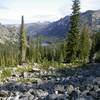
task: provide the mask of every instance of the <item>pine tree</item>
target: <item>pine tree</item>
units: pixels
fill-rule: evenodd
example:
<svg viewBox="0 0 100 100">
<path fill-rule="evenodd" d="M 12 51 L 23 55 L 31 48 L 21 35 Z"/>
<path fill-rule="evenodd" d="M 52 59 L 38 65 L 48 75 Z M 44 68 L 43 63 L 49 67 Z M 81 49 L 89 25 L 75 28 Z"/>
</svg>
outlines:
<svg viewBox="0 0 100 100">
<path fill-rule="evenodd" d="M 26 54 L 27 42 L 26 35 L 24 27 L 24 16 L 22 16 L 21 26 L 20 33 L 20 56 L 19 54 L 20 59 L 19 64 L 21 64 L 25 62 L 26 60 Z"/>
<path fill-rule="evenodd" d="M 61 48 L 63 56 L 63 62 L 65 62 L 66 58 L 66 53 L 67 45 L 66 47 L 67 44 L 65 39 Z"/>
<path fill-rule="evenodd" d="M 92 42 L 92 46 L 90 54 L 90 62 L 95 62 L 93 61 L 100 62 L 100 32 L 95 32 L 95 34 L 93 34 Z"/>
<path fill-rule="evenodd" d="M 66 56 L 67 54 L 66 58 L 66 61 L 70 63 L 70 62 L 74 62 L 77 58 L 77 53 L 79 49 L 79 45 L 80 33 L 79 27 L 80 15 L 80 4 L 79 0 L 74 0 L 73 3 L 72 10 L 73 10 L 72 14 L 70 18 L 70 26 L 71 24 L 70 28 L 67 38 L 67 51 Z"/>
<path fill-rule="evenodd" d="M 95 35 L 95 52 L 96 52 L 100 51 L 100 32 L 96 32 Z"/>
<path fill-rule="evenodd" d="M 80 40 L 80 58 L 82 61 L 82 63 L 86 63 L 89 59 L 90 47 L 90 39 L 89 35 L 90 31 L 89 33 L 89 27 L 86 25 L 85 25 L 82 30 L 82 32 Z"/>
</svg>

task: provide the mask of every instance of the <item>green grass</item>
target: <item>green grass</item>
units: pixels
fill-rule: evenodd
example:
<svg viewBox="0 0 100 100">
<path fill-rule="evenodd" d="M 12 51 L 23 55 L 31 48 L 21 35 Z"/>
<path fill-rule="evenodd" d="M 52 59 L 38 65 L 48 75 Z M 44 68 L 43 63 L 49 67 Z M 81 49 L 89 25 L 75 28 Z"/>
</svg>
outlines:
<svg viewBox="0 0 100 100">
<path fill-rule="evenodd" d="M 5 69 L 3 69 L 1 75 L 0 74 L 0 79 L 3 80 L 8 79 L 6 78 L 11 77 L 12 73 L 11 74 L 11 69 L 7 68 Z"/>
<path fill-rule="evenodd" d="M 25 66 L 22 67 L 17 67 L 16 73 L 17 72 L 19 73 L 26 72 L 32 71 L 32 66 L 30 65 L 28 66 L 23 67 Z"/>
</svg>

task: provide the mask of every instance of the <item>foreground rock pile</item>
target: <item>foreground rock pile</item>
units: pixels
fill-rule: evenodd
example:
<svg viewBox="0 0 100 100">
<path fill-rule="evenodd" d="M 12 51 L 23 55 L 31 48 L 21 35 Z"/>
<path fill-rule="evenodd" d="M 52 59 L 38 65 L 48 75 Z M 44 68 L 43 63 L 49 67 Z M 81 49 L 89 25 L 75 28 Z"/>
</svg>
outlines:
<svg viewBox="0 0 100 100">
<path fill-rule="evenodd" d="M 1 84 L 0 87 L 0 100 L 100 100 L 100 65 L 98 64 L 94 64 L 92 65 L 88 65 L 88 67 L 86 68 L 78 68 L 66 69 L 66 68 L 57 70 L 59 69 L 50 68 L 48 71 L 42 70 L 38 68 L 33 67 L 31 71 L 24 72 L 18 73 L 20 74 L 14 72 L 15 69 L 13 69 L 11 77 L 7 78 L 6 83 Z M 25 81 L 21 81 L 22 79 Z M 19 78 L 20 81 L 18 81 Z"/>
</svg>

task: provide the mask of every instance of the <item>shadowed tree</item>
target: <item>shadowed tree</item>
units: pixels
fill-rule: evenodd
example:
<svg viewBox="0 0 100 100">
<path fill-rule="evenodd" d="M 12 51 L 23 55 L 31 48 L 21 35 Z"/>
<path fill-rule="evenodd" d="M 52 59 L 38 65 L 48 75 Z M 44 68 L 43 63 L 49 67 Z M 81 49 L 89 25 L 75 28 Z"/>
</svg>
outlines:
<svg viewBox="0 0 100 100">
<path fill-rule="evenodd" d="M 92 45 L 90 55 L 90 62 L 94 62 L 95 59 L 96 62 L 100 62 L 100 32 L 95 32 L 95 34 L 93 34 L 92 39 Z"/>
<path fill-rule="evenodd" d="M 90 45 L 90 38 L 89 34 L 90 34 L 89 28 L 86 24 L 85 26 L 83 26 L 82 32 L 80 40 L 80 58 L 84 64 L 85 63 L 88 61 L 89 61 Z"/>
<path fill-rule="evenodd" d="M 80 17 L 80 4 L 79 0 L 73 0 L 73 4 L 72 9 L 73 10 L 72 14 L 70 18 L 70 28 L 67 38 L 67 48 L 66 57 L 66 61 L 69 63 L 74 62 L 77 58 L 77 54 L 79 49 L 79 45 L 80 33 L 79 27 Z"/>
</svg>

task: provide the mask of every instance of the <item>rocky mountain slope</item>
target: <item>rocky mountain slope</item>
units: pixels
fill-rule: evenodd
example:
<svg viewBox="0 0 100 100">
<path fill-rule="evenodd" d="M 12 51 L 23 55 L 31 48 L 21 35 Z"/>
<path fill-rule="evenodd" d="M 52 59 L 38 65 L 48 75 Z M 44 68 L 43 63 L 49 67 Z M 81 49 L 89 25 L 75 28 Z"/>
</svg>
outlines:
<svg viewBox="0 0 100 100">
<path fill-rule="evenodd" d="M 29 36 L 34 36 L 34 34 L 39 33 L 37 34 L 42 35 L 46 37 L 48 41 L 49 40 L 51 41 L 58 40 L 58 41 L 65 38 L 70 27 L 70 16 L 65 16 L 65 17 L 60 19 L 60 20 L 50 23 L 46 24 L 43 23 L 39 25 L 31 24 L 26 25 L 29 27 L 27 27 L 28 31 L 27 32 Z M 90 10 L 83 13 L 81 13 L 80 18 L 80 27 L 82 27 L 82 26 L 87 24 L 90 28 L 90 29 L 94 31 L 97 30 L 95 31 L 100 31 L 100 10 L 97 10 L 95 11 Z"/>
<path fill-rule="evenodd" d="M 41 33 L 41 31 L 45 29 L 47 27 L 49 27 L 47 26 L 51 23 L 47 22 L 42 23 L 38 22 L 39 23 L 33 23 L 27 24 L 25 25 L 27 33 L 27 34 L 29 37 L 33 37 L 37 34 Z"/>
<path fill-rule="evenodd" d="M 52 38 L 56 37 L 56 38 L 60 39 L 58 38 L 62 39 L 60 38 L 65 38 L 65 36 L 66 36 L 68 31 L 70 27 L 70 17 L 68 16 L 64 16 L 66 17 L 62 18 L 59 20 L 48 25 L 49 26 L 45 28 L 41 33 L 45 36 L 49 37 L 49 39 Z M 81 27 L 86 24 L 90 27 L 91 31 L 92 30 L 100 31 L 100 10 L 96 10 L 98 11 L 89 11 L 82 13 L 81 12 L 80 21 L 80 25 Z"/>
<path fill-rule="evenodd" d="M 19 33 L 20 29 L 20 25 L 15 25 L 17 24 L 12 25 L 6 24 L 8 25 L 4 25 L 0 24 L 0 42 L 1 44 L 5 44 L 7 42 L 14 43 L 18 41 Z M 49 22 L 44 22 L 46 23 L 34 23 L 26 24 L 25 27 L 27 35 L 27 36 L 32 37 L 34 37 L 37 33 L 41 33 L 42 30 L 48 26 Z"/>
<path fill-rule="evenodd" d="M 18 34 L 16 28 L 17 27 L 11 26 L 12 27 L 7 26 L 7 27 L 1 24 L 0 25 L 0 42 L 1 44 L 10 43 L 14 43 L 18 41 Z"/>
<path fill-rule="evenodd" d="M 35 34 L 41 35 L 47 38 L 48 42 L 49 41 L 59 40 L 57 41 L 64 39 L 67 34 L 68 31 L 70 27 L 70 16 L 65 16 L 65 17 L 60 19 L 60 20 L 50 23 L 49 22 L 39 23 L 41 22 L 37 23 L 30 23 L 25 25 L 27 34 L 27 36 L 34 38 L 37 35 Z M 90 11 L 87 11 L 83 13 L 81 13 L 80 20 L 81 25 L 80 23 L 81 28 L 84 24 L 90 25 L 88 26 L 92 29 L 90 30 L 95 30 L 100 31 L 100 10 L 94 11 L 88 10 Z M 1 25 L 0 23 L 0 43 L 5 43 L 5 41 L 15 42 L 18 40 L 18 35 L 20 27 L 20 25 Z"/>
</svg>

